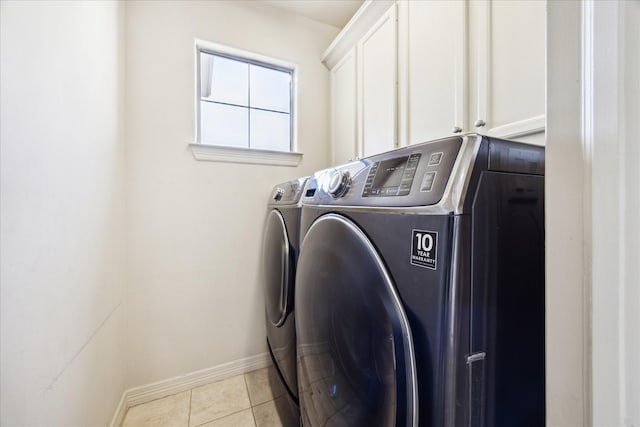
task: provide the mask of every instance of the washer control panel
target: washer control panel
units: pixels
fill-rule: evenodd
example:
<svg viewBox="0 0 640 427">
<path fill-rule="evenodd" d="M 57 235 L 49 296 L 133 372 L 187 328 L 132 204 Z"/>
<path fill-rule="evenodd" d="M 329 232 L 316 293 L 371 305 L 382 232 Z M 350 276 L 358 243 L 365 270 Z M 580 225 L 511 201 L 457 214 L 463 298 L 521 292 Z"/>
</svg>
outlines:
<svg viewBox="0 0 640 427">
<path fill-rule="evenodd" d="M 368 206 L 424 206 L 437 204 L 443 196 L 448 181 L 462 145 L 463 137 L 457 136 L 402 148 L 366 158 L 352 163 L 318 172 L 311 179 L 302 200 L 306 204 Z"/>
<path fill-rule="evenodd" d="M 307 176 L 303 178 L 300 178 L 287 182 L 276 185 L 273 189 L 269 201 L 269 205 L 291 205 L 296 204 L 299 202 L 308 179 Z"/>
</svg>

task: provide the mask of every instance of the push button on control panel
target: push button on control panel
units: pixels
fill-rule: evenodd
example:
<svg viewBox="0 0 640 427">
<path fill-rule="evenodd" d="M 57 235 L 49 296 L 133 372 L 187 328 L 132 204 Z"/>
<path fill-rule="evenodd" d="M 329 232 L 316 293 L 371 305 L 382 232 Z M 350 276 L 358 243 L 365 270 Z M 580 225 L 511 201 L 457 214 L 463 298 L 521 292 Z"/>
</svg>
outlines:
<svg viewBox="0 0 640 427">
<path fill-rule="evenodd" d="M 438 152 L 431 154 L 428 162 L 428 166 L 436 166 L 440 164 L 443 157 L 443 152 Z"/>
<path fill-rule="evenodd" d="M 398 192 L 398 195 L 400 196 L 409 195 L 410 191 L 418 164 L 421 156 L 419 153 L 410 155 L 406 165 L 405 169 Z"/>
<path fill-rule="evenodd" d="M 421 183 L 420 190 L 422 192 L 428 192 L 432 191 L 437 173 L 436 171 L 431 171 L 429 172 L 425 172 Z"/>
<path fill-rule="evenodd" d="M 372 185 L 380 163 L 376 161 L 371 167 L 364 186 L 362 197 L 366 197 L 370 195 L 376 196 L 380 193 L 376 189 L 372 189 Z"/>
</svg>

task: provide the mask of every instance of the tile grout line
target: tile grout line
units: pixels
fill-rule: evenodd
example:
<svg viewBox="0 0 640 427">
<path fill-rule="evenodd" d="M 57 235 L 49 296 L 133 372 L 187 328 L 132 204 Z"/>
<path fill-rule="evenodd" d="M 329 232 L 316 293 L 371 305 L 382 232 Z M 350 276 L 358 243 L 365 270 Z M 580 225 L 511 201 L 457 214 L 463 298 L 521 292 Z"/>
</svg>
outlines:
<svg viewBox="0 0 640 427">
<path fill-rule="evenodd" d="M 246 374 L 243 374 L 243 378 L 247 392 L 247 393 L 249 400 L 251 412 L 252 417 L 254 421 L 254 426 L 257 427 L 257 423 L 255 415 L 254 408 L 246 377 Z"/>
<path fill-rule="evenodd" d="M 199 424 L 192 426 L 188 427 L 199 427 L 212 422 L 217 421 L 222 419 L 239 413 L 250 409 L 254 420 L 254 425 L 256 425 L 255 417 L 253 414 L 253 405 L 251 404 L 251 400 L 246 379 L 244 374 L 240 374 L 243 376 L 243 380 L 249 399 L 250 406 L 247 408 L 240 409 L 237 411 L 221 416 L 205 421 Z"/>
<path fill-rule="evenodd" d="M 254 427 L 257 427 L 257 420 L 254 408 L 271 402 L 275 402 L 275 397 L 264 402 L 258 402 L 254 405 L 252 401 L 251 395 L 248 384 L 247 374 L 241 374 L 245 385 L 245 389 L 249 402 L 249 407 L 240 409 L 234 412 L 202 422 L 202 423 L 192 425 L 191 419 L 193 400 L 193 391 L 197 386 L 185 391 L 189 391 L 188 408 L 188 415 L 186 427 L 200 427 L 211 422 L 237 414 L 250 408 L 252 417 L 254 423 Z M 159 398 L 127 408 L 122 421 L 119 427 L 123 426 L 128 414 L 132 408 L 145 406 L 153 402 L 166 399 L 181 393 L 176 393 L 165 397 Z"/>
<path fill-rule="evenodd" d="M 212 419 L 208 420 L 196 425 L 190 427 L 200 427 L 209 423 L 223 419 L 240 413 L 247 410 L 248 409 L 253 409 L 250 407 L 248 408 L 240 409 L 240 410 Z"/>
<path fill-rule="evenodd" d="M 192 392 L 193 388 L 189 390 L 189 406 L 187 422 L 187 427 L 190 427 L 191 425 L 191 419 L 192 399 Z"/>
</svg>

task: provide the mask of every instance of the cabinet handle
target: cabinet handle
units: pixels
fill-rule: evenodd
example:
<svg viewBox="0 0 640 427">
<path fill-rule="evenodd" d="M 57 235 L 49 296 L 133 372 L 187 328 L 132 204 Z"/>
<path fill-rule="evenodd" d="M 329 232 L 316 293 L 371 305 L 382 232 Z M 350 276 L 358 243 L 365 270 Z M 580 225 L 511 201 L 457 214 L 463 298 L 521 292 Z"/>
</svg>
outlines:
<svg viewBox="0 0 640 427">
<path fill-rule="evenodd" d="M 452 132 L 453 133 L 460 133 L 462 132 L 462 128 L 458 126 L 454 126 Z"/>
<path fill-rule="evenodd" d="M 475 127 L 484 127 L 486 124 L 484 120 L 480 119 L 478 119 L 474 124 Z"/>
</svg>

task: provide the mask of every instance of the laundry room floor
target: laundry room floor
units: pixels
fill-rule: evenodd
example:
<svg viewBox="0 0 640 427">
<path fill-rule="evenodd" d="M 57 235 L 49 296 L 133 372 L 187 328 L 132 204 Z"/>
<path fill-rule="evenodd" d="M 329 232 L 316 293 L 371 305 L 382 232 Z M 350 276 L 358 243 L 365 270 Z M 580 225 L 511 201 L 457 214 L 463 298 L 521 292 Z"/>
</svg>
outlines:
<svg viewBox="0 0 640 427">
<path fill-rule="evenodd" d="M 180 393 L 129 408 L 122 423 L 122 427 L 217 427 L 222 426 L 245 427 L 280 427 L 298 424 L 294 421 L 280 418 L 277 408 L 287 405 L 286 391 L 279 381 L 275 367 L 266 368 L 194 388 Z"/>
</svg>

